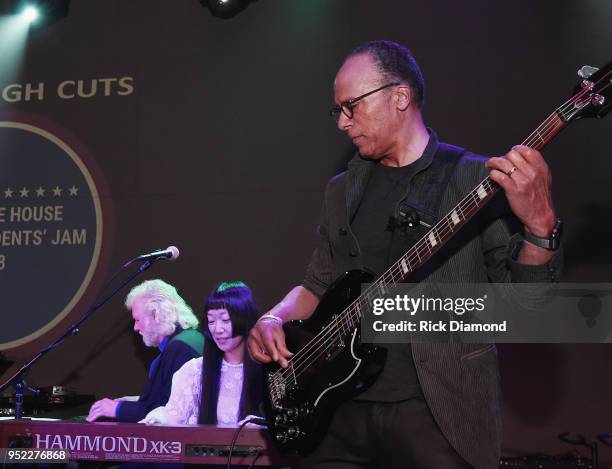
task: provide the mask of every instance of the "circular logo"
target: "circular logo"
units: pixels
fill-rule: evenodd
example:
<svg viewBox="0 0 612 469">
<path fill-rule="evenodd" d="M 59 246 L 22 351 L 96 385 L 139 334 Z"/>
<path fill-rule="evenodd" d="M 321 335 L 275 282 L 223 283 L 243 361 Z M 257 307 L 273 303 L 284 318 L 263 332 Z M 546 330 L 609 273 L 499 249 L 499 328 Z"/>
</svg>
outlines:
<svg viewBox="0 0 612 469">
<path fill-rule="evenodd" d="M 90 172 L 76 152 L 67 144 L 56 136 L 38 127 L 18 122 L 0 121 L 0 314 L 3 324 L 0 330 L 0 350 L 12 348 L 35 339 L 51 329 L 71 311 L 81 298 L 91 280 L 98 264 L 103 236 L 102 213 L 99 194 Z"/>
</svg>

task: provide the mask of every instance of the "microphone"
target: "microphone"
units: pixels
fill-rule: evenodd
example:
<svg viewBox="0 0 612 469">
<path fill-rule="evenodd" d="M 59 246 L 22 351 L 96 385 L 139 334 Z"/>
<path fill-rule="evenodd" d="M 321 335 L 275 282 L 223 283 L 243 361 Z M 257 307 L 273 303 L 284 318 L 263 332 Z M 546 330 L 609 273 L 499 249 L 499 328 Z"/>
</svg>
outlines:
<svg viewBox="0 0 612 469">
<path fill-rule="evenodd" d="M 169 260 L 176 260 L 179 256 L 179 251 L 177 247 L 173 246 L 170 246 L 164 250 L 160 250 L 138 256 L 133 260 L 156 260 L 160 259 Z"/>
</svg>

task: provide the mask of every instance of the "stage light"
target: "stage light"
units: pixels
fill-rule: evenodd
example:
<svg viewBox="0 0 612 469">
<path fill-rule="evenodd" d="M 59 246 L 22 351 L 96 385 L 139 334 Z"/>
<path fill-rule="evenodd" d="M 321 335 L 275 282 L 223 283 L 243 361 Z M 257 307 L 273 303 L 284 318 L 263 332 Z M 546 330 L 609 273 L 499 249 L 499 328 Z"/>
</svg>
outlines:
<svg viewBox="0 0 612 469">
<path fill-rule="evenodd" d="M 38 11 L 35 7 L 31 6 L 28 6 L 23 10 L 22 15 L 25 20 L 29 23 L 35 22 L 39 15 Z"/>
<path fill-rule="evenodd" d="M 204 7 L 209 9 L 210 13 L 214 16 L 225 19 L 228 19 L 233 17 L 246 8 L 253 0 L 200 0 L 200 2 Z"/>
<path fill-rule="evenodd" d="M 41 27 L 50 25 L 67 16 L 69 7 L 70 0 L 10 0 L 9 4 L 13 12 L 20 14 L 20 17 L 32 27 Z"/>
</svg>

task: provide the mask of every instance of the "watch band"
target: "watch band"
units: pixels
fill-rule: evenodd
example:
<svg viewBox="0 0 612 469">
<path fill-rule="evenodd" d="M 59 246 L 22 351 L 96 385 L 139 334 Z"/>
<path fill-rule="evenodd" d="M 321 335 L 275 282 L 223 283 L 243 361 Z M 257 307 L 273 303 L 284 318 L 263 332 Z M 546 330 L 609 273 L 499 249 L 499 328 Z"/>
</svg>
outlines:
<svg viewBox="0 0 612 469">
<path fill-rule="evenodd" d="M 556 219 L 556 221 L 550 236 L 545 238 L 536 236 L 525 230 L 524 237 L 525 240 L 539 247 L 552 251 L 556 251 L 559 247 L 563 224 L 560 219 Z"/>
</svg>

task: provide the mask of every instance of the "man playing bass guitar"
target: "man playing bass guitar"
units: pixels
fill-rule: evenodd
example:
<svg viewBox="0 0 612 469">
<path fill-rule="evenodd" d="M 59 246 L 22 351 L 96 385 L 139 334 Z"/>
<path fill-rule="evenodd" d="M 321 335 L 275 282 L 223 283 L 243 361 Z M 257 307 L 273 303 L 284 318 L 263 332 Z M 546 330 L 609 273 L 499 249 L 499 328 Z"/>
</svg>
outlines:
<svg viewBox="0 0 612 469">
<path fill-rule="evenodd" d="M 366 43 L 350 53 L 337 73 L 334 84 L 335 107 L 330 111 L 340 130 L 346 133 L 358 150 L 346 171 L 334 177 L 327 186 L 318 232 L 319 238 L 304 280 L 256 323 L 247 342 L 252 357 L 262 363 L 276 362 L 285 369 L 293 355 L 286 346 L 282 325 L 288 321 L 310 318 L 331 283 L 349 269 L 364 269 L 380 275 L 423 234 L 419 229 L 407 229 L 400 208 L 406 203 L 418 212 L 444 213 L 487 175 L 505 191 L 454 238 L 453 248 L 438 252 L 435 264 L 427 263 L 410 281 L 445 282 L 557 282 L 562 264 L 557 242 L 548 243 L 559 225 L 552 203 L 550 170 L 539 152 L 526 146 L 515 146 L 505 156 L 488 159 L 444 143 L 423 123 L 424 80 L 417 64 L 407 48 L 387 40 Z M 388 344 L 385 366 L 373 385 L 339 405 L 320 444 L 303 460 L 302 468 L 355 468 L 359 467 L 439 469 L 478 468 L 498 468 L 501 430 L 496 349 L 493 345 L 446 343 L 416 343 L 412 344 Z"/>
</svg>

